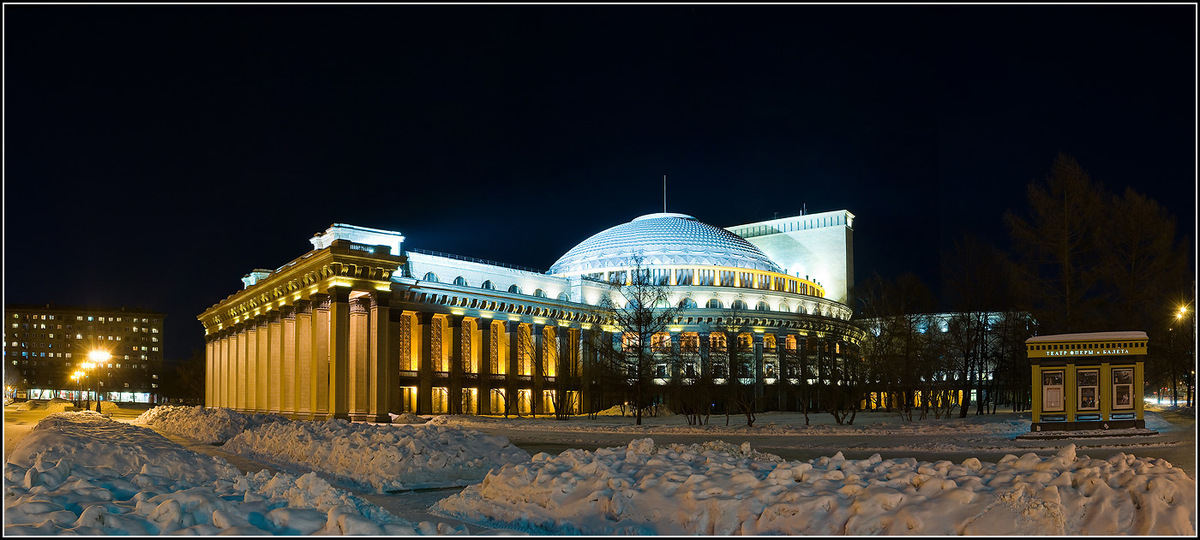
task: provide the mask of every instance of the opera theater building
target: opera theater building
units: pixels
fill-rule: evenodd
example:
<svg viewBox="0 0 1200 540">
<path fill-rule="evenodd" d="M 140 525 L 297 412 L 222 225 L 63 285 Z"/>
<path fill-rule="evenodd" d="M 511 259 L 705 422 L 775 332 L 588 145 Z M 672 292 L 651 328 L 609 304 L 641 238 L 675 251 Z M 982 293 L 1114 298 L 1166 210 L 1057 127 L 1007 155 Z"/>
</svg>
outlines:
<svg viewBox="0 0 1200 540">
<path fill-rule="evenodd" d="M 649 214 L 597 233 L 565 253 L 546 272 L 448 254 L 404 248 L 401 233 L 337 223 L 310 239 L 313 249 L 273 270 L 255 270 L 242 278 L 243 287 L 198 316 L 206 331 L 206 405 L 248 412 L 277 413 L 300 419 L 344 418 L 388 423 L 389 413 L 538 414 L 595 412 L 630 400 L 623 388 L 646 382 L 638 403 L 676 407 L 681 395 L 710 402 L 718 410 L 731 405 L 721 388 L 736 388 L 743 403 L 757 410 L 794 410 L 811 402 L 806 388 L 834 384 L 839 367 L 856 358 L 862 330 L 851 324 L 846 290 L 853 279 L 852 213 L 842 210 L 719 228 L 677 213 Z M 616 367 L 610 350 L 630 350 L 630 332 L 613 314 L 631 306 L 621 291 L 635 281 L 653 286 L 663 296 L 655 307 L 671 316 L 651 337 L 652 352 L 636 370 Z"/>
</svg>

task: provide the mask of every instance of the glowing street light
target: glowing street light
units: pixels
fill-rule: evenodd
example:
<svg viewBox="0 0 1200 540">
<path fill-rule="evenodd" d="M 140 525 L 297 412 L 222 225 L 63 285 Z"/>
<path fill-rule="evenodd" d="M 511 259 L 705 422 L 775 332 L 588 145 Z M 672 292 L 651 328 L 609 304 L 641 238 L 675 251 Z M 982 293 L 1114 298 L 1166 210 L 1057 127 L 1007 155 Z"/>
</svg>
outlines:
<svg viewBox="0 0 1200 540">
<path fill-rule="evenodd" d="M 111 359 L 111 354 L 107 351 L 97 349 L 89 352 L 88 357 L 95 365 L 97 368 L 107 362 Z M 99 378 L 97 374 L 96 378 L 96 383 L 94 387 L 96 390 L 96 412 L 101 412 L 101 405 L 102 397 L 99 392 L 98 388 L 99 384 Z"/>
<path fill-rule="evenodd" d="M 71 376 L 71 379 L 77 383 L 77 392 L 75 402 L 75 406 L 78 408 L 80 404 L 82 391 L 82 379 L 84 372 L 80 370 L 76 370 Z"/>
<path fill-rule="evenodd" d="M 86 377 L 88 372 L 94 368 L 94 364 L 90 362 L 83 362 L 80 366 L 82 369 L 83 376 Z M 91 408 L 91 396 L 89 393 L 86 397 L 86 406 L 83 410 L 87 410 Z"/>
</svg>

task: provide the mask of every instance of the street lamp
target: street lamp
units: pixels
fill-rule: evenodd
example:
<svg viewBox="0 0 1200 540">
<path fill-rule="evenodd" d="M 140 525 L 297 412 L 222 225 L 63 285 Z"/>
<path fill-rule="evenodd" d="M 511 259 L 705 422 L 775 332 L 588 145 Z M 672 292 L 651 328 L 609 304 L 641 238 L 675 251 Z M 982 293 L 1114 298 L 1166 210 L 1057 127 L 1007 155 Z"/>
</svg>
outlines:
<svg viewBox="0 0 1200 540">
<path fill-rule="evenodd" d="M 99 367 L 111 359 L 111 355 L 109 352 L 102 350 L 94 350 L 88 353 L 88 359 L 95 363 L 95 367 Z M 102 397 L 98 390 L 99 384 L 99 377 L 97 373 L 95 386 L 96 390 L 96 412 L 101 412 L 101 405 Z"/>
<path fill-rule="evenodd" d="M 88 372 L 94 368 L 94 364 L 90 362 L 83 362 L 80 366 L 82 369 L 83 376 L 86 377 Z M 87 410 L 91 408 L 91 395 L 87 393 L 86 398 L 86 406 L 83 410 Z"/>
<path fill-rule="evenodd" d="M 82 391 L 82 381 L 83 373 L 81 370 L 77 370 L 71 375 L 71 379 L 77 383 L 77 391 L 75 400 L 75 407 L 78 408 L 80 404 Z"/>
</svg>

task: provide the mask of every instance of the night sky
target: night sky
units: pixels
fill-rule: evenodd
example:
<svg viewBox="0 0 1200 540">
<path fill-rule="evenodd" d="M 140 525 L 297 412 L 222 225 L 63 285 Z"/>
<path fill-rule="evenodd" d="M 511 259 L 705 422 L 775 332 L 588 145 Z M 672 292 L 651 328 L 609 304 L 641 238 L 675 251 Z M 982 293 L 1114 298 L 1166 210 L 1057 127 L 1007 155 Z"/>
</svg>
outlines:
<svg viewBox="0 0 1200 540">
<path fill-rule="evenodd" d="M 915 272 L 938 290 L 939 256 L 964 231 L 1006 248 L 1005 210 L 1025 211 L 1025 185 L 1046 176 L 1059 151 L 1069 155 L 1114 193 L 1131 186 L 1162 204 L 1177 218 L 1180 238 L 1196 229 L 1196 9 L 1195 5 L 791 6 L 535 6 L 292 5 L 288 6 L 4 5 L 5 59 L 4 302 L 131 306 L 165 312 L 167 361 L 179 361 L 204 346 L 197 314 L 241 289 L 240 278 L 255 268 L 276 268 L 312 249 L 307 239 L 336 221 L 402 232 L 408 246 L 544 269 L 589 235 L 662 208 L 662 175 L 668 175 L 667 207 L 718 227 L 841 208 L 854 213 L 855 279 Z"/>
</svg>

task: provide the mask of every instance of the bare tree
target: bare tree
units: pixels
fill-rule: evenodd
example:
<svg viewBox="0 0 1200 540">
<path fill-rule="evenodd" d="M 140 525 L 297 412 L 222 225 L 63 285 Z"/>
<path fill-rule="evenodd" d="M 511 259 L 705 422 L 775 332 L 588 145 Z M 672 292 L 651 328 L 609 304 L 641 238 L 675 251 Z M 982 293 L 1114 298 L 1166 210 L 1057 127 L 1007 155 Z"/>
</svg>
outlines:
<svg viewBox="0 0 1200 540">
<path fill-rule="evenodd" d="M 619 351 L 614 347 L 601 349 L 603 357 L 608 361 L 614 371 L 623 375 L 629 402 L 634 409 L 635 423 L 641 425 L 643 411 L 654 403 L 656 370 L 657 361 L 653 345 L 654 335 L 666 333 L 668 326 L 683 309 L 680 305 L 674 305 L 669 301 L 670 289 L 669 284 L 664 278 L 643 265 L 643 258 L 638 254 L 631 259 L 632 265 L 627 271 L 614 273 L 617 277 L 614 283 L 615 295 L 602 297 L 599 306 L 621 337 Z"/>
</svg>

